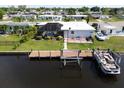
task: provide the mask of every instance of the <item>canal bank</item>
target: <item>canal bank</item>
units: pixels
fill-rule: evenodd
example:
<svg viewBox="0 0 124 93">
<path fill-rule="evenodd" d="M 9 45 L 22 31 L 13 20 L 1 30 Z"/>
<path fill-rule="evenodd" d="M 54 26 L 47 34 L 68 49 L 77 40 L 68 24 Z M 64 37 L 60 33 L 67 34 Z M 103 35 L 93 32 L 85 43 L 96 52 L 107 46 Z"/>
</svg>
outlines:
<svg viewBox="0 0 124 93">
<path fill-rule="evenodd" d="M 30 51 L 0 51 L 0 55 L 2 55 L 2 54 L 28 54 L 31 53 L 31 50 Z M 124 54 L 124 51 L 114 51 L 123 55 Z M 91 51 L 91 50 L 80 50 L 85 52 L 85 51 Z M 52 51 L 52 50 L 43 50 L 43 51 Z M 60 50 L 53 50 L 53 51 L 60 51 Z M 40 50 L 36 50 L 36 51 L 40 51 Z M 42 50 L 41 50 L 42 51 Z"/>
</svg>

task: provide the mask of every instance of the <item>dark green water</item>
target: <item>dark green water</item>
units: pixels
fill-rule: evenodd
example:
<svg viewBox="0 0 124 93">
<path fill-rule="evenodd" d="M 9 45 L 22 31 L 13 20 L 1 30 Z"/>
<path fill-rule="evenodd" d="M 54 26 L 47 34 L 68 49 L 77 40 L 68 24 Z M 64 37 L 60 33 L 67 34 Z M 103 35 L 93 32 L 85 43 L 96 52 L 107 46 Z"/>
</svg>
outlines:
<svg viewBox="0 0 124 93">
<path fill-rule="evenodd" d="M 70 88 L 72 87 L 77 88 L 77 87 L 81 88 L 108 87 L 124 87 L 124 55 L 122 55 L 121 70 L 121 74 L 117 76 L 107 76 L 105 75 L 99 70 L 95 61 L 90 59 L 82 61 L 82 68 L 81 73 L 78 65 L 74 66 L 69 66 L 65 67 L 62 71 L 60 68 L 60 64 L 59 60 L 55 62 L 56 61 L 52 62 L 48 61 L 49 62 L 43 61 L 29 61 L 26 55 L 22 55 L 18 56 L 16 55 L 10 56 L 11 55 L 6 55 L 4 56 L 0 56 L 0 87 L 11 88 L 11 87 L 14 88 L 18 87 L 19 88 L 39 88 L 48 87 L 46 88 L 66 87 Z"/>
</svg>

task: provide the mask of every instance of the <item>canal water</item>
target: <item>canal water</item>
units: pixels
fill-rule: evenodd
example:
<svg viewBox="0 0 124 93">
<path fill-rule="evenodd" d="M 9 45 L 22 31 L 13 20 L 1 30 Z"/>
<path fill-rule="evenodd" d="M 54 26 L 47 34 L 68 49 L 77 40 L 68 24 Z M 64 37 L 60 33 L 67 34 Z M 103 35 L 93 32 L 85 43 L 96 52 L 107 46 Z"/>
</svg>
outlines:
<svg viewBox="0 0 124 93">
<path fill-rule="evenodd" d="M 108 87 L 106 88 L 110 87 L 114 88 L 115 87 L 124 87 L 124 55 L 122 55 L 122 60 L 120 64 L 121 68 L 121 74 L 116 76 L 112 76 L 104 75 L 100 70 L 97 65 L 95 60 L 89 59 L 87 59 L 83 60 L 81 66 L 82 66 L 82 70 L 80 70 L 77 64 L 69 64 L 63 69 L 60 68 L 60 64 L 59 60 L 53 61 L 44 61 L 46 60 L 38 61 L 29 61 L 26 55 L 3 55 L 5 56 L 0 56 L 0 87 L 3 88 L 18 88 L 59 88 L 97 88 L 102 87 L 100 88 Z"/>
</svg>

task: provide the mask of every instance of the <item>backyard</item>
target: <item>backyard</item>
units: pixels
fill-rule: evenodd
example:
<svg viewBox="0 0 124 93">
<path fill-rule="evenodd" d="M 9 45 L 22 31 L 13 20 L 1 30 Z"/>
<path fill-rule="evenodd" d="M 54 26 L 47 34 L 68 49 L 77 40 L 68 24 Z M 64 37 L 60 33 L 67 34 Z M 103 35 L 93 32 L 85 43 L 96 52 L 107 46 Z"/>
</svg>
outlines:
<svg viewBox="0 0 124 93">
<path fill-rule="evenodd" d="M 68 48 L 71 49 L 82 49 L 80 50 L 91 48 L 89 49 L 98 48 L 109 48 L 113 49 L 117 51 L 124 51 L 124 44 L 123 40 L 124 42 L 124 37 L 112 37 L 108 40 L 104 41 L 99 41 L 94 38 L 94 43 L 92 44 L 77 44 L 71 43 L 73 44 L 68 44 Z M 43 40 L 37 41 L 31 40 L 27 42 L 18 47 L 16 50 L 28 50 L 32 49 L 37 50 L 55 50 L 62 49 L 63 47 L 63 41 L 59 41 L 49 40 L 45 41 L 47 40 Z"/>
<path fill-rule="evenodd" d="M 13 49 L 14 45 L 0 45 L 0 51 L 30 51 L 31 49 L 34 50 L 58 50 L 63 49 L 63 41 L 61 40 L 37 40 L 31 39 L 21 44 L 15 49 Z M 110 48 L 116 51 L 124 51 L 124 37 L 112 37 L 108 40 L 104 41 L 99 41 L 95 39 L 97 38 L 94 38 L 94 43 L 90 44 L 83 44 L 69 43 L 68 45 L 68 49 L 79 49 L 83 50 L 96 48 Z M 12 36 L 0 36 L 0 42 L 3 41 L 18 41 L 19 39 L 19 37 L 14 35 L 10 35 Z"/>
<path fill-rule="evenodd" d="M 9 51 L 13 50 L 13 48 L 14 44 L 20 40 L 20 37 L 16 35 L 0 35 L 0 51 Z"/>
<path fill-rule="evenodd" d="M 0 35 L 0 41 L 18 41 L 20 39 L 19 36 L 15 35 Z"/>
</svg>

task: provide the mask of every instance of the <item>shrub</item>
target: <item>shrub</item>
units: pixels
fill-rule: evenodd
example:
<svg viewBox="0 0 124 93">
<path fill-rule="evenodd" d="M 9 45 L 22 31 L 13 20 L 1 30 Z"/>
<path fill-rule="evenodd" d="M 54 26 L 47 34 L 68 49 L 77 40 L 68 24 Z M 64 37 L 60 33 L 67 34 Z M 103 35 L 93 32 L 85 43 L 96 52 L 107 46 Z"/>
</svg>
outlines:
<svg viewBox="0 0 124 93">
<path fill-rule="evenodd" d="M 56 40 L 62 40 L 64 38 L 61 36 L 57 36 Z"/>
<path fill-rule="evenodd" d="M 42 36 L 36 36 L 35 39 L 37 40 L 41 40 L 42 38 Z"/>
<path fill-rule="evenodd" d="M 52 37 L 50 36 L 46 36 L 45 39 L 47 40 L 51 40 Z"/>
<path fill-rule="evenodd" d="M 13 49 L 16 49 L 18 46 L 19 48 L 20 42 L 18 42 L 14 45 Z"/>
<path fill-rule="evenodd" d="M 28 36 L 26 35 L 22 36 L 22 37 L 19 42 L 22 43 L 26 42 L 28 40 Z"/>
</svg>

